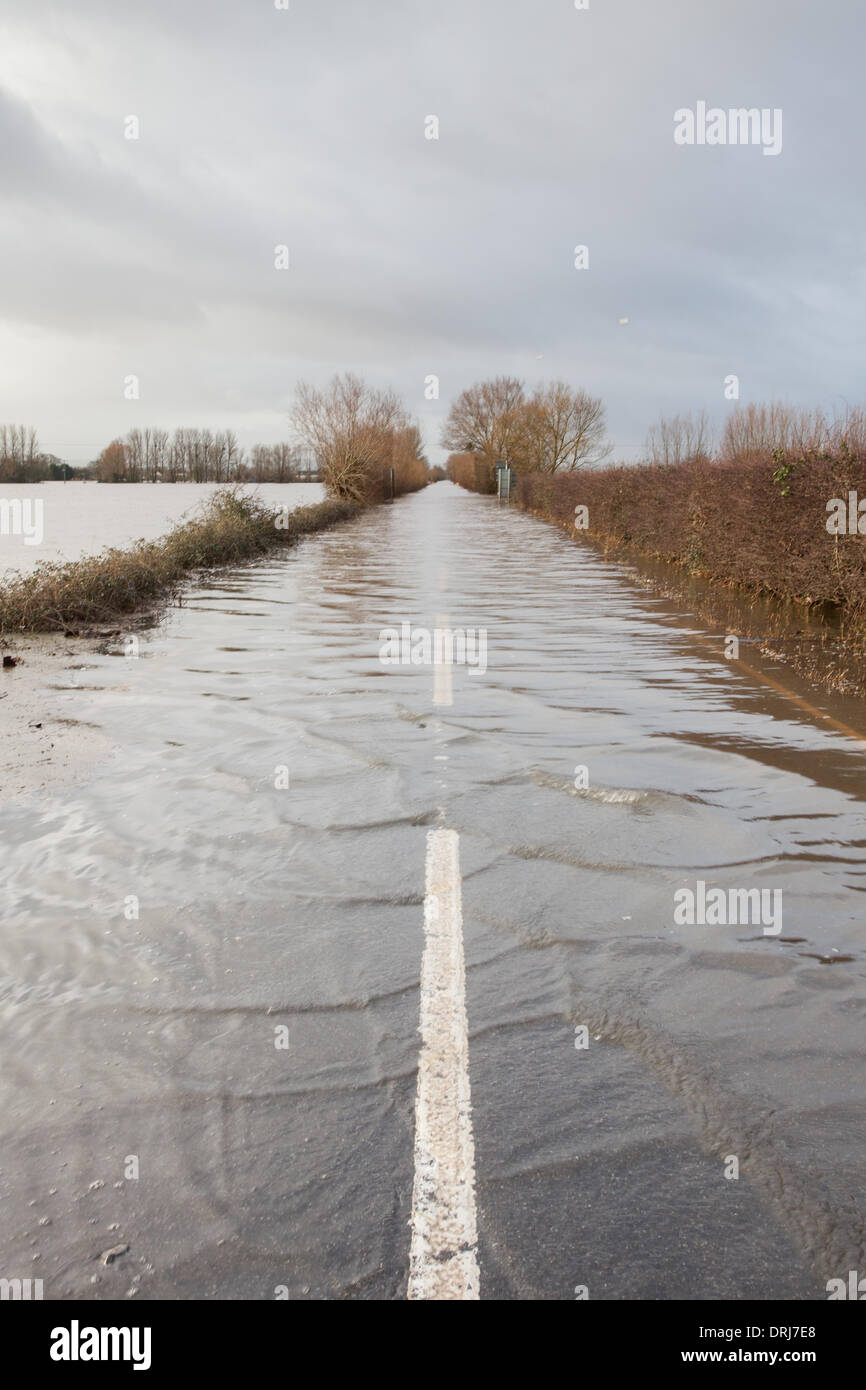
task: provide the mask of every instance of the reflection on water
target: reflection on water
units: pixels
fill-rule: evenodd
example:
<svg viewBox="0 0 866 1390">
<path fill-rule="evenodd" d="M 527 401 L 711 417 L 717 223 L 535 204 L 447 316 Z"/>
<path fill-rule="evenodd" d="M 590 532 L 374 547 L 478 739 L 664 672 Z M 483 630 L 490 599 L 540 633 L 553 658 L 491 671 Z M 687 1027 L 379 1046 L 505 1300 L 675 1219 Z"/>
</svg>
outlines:
<svg viewBox="0 0 866 1390">
<path fill-rule="evenodd" d="M 280 1284 L 294 1297 L 404 1297 L 406 1285 L 426 827 L 443 819 L 460 833 L 483 1296 L 569 1298 L 584 1283 L 593 1298 L 824 1297 L 824 1280 L 863 1266 L 864 854 L 862 748 L 710 650 L 699 622 L 635 587 L 621 570 L 537 520 L 442 484 L 298 545 L 290 554 L 210 578 L 144 642 L 139 660 L 106 650 L 81 677 L 92 690 L 57 692 L 61 712 L 97 723 L 118 742 L 119 754 L 84 786 L 24 802 L 2 816 L 4 921 L 0 944 L 0 1026 L 3 1046 L 1 1224 L 7 1271 L 43 1276 L 47 1296 L 271 1298 Z M 433 629 L 442 613 L 453 626 L 487 629 L 487 674 L 453 670 L 453 706 L 434 708 L 430 668 L 379 664 L 379 630 L 405 622 Z M 785 927 L 776 938 L 751 925 L 675 926 L 674 892 L 699 880 L 725 888 L 782 889 Z M 123 1241 L 131 1251 L 105 1270 L 99 1252 Z"/>
</svg>

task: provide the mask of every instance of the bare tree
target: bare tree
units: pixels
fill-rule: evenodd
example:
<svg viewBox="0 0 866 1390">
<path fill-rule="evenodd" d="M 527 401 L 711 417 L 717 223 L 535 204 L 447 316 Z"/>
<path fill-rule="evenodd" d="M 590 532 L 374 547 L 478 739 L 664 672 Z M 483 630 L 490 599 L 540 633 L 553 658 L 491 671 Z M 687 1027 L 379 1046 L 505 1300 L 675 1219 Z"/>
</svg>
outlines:
<svg viewBox="0 0 866 1390">
<path fill-rule="evenodd" d="M 826 449 L 832 446 L 834 430 L 821 410 L 799 409 L 783 402 L 772 402 L 768 404 L 752 404 L 734 409 L 727 419 L 722 441 L 723 457 L 736 460 L 759 454 L 769 454 L 776 449 L 791 452 L 805 453 Z"/>
<path fill-rule="evenodd" d="M 395 486 L 399 493 L 426 485 L 427 477 L 427 467 L 420 430 L 413 424 L 391 430 L 391 453 L 389 462 L 395 471 Z"/>
<path fill-rule="evenodd" d="M 272 451 L 269 445 L 254 445 L 250 451 L 249 463 L 251 477 L 256 481 L 270 481 L 272 473 Z"/>
<path fill-rule="evenodd" d="M 249 464 L 245 471 L 246 475 L 259 482 L 274 482 L 283 483 L 295 481 L 298 465 L 296 452 L 289 443 L 282 442 L 274 445 L 254 445 L 250 451 Z"/>
<path fill-rule="evenodd" d="M 0 479 L 8 481 L 33 481 L 41 471 L 38 466 L 39 454 L 37 433 L 34 428 L 21 425 L 1 425 L 0 430 Z"/>
<path fill-rule="evenodd" d="M 647 436 L 646 445 L 647 456 L 652 463 L 668 465 L 677 464 L 690 460 L 708 458 L 713 450 L 712 429 L 705 412 L 701 411 L 697 416 L 687 414 L 670 417 L 662 416 L 656 424 L 652 426 Z"/>
<path fill-rule="evenodd" d="M 514 461 L 518 468 L 548 473 L 571 470 L 600 463 L 610 455 L 611 447 L 606 441 L 606 419 L 605 408 L 601 399 L 560 380 L 538 386 L 519 412 L 514 434 Z"/>
<path fill-rule="evenodd" d="M 833 443 L 836 450 L 844 446 L 856 457 L 861 459 L 866 458 L 866 410 L 862 407 L 848 407 L 843 416 L 836 420 L 833 431 Z"/>
<path fill-rule="evenodd" d="M 394 432 L 408 428 L 410 423 L 400 402 L 392 391 L 376 391 L 352 373 L 333 377 L 326 389 L 316 388 L 305 382 L 298 383 L 292 416 L 293 426 L 301 442 L 312 450 L 320 464 L 325 485 L 331 493 L 359 501 L 368 500 L 380 486 L 382 468 L 391 463 Z"/>
<path fill-rule="evenodd" d="M 452 405 L 442 431 L 441 442 L 447 449 L 462 453 L 470 452 L 482 455 L 492 463 L 499 459 L 509 463 L 511 448 L 521 431 L 521 412 L 525 399 L 524 384 L 516 378 L 503 376 L 477 383 L 463 391 Z"/>
<path fill-rule="evenodd" d="M 271 446 L 271 461 L 273 481 L 282 483 L 293 481 L 296 476 L 298 465 L 296 454 L 291 445 L 286 442 L 282 442 Z"/>
<path fill-rule="evenodd" d="M 137 428 L 130 431 L 125 438 L 126 481 L 133 483 L 141 482 L 143 478 L 145 447 L 143 432 Z"/>
<path fill-rule="evenodd" d="M 112 483 L 126 481 L 126 449 L 123 441 L 119 437 L 103 449 L 95 462 L 91 467 L 98 481 Z"/>
</svg>

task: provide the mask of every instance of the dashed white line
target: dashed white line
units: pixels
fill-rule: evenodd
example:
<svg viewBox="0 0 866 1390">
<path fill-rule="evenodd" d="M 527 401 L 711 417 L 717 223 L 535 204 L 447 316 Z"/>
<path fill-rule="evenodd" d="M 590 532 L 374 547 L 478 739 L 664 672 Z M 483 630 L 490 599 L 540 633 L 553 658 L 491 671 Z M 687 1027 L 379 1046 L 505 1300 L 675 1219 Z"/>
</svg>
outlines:
<svg viewBox="0 0 866 1390">
<path fill-rule="evenodd" d="M 452 673 L 451 662 L 440 660 L 434 660 L 434 683 L 433 702 L 434 706 L 451 706 L 453 702 Z M 436 619 L 436 626 L 439 631 L 445 631 L 449 626 L 449 617 L 439 614 Z"/>
<path fill-rule="evenodd" d="M 475 1195 L 475 1171 L 469 1075 L 459 847 L 457 832 L 443 827 L 428 832 L 424 913 L 425 943 L 421 969 L 420 1054 L 415 1112 L 414 1177 L 408 1298 L 412 1300 L 477 1300 L 480 1296 Z"/>
</svg>

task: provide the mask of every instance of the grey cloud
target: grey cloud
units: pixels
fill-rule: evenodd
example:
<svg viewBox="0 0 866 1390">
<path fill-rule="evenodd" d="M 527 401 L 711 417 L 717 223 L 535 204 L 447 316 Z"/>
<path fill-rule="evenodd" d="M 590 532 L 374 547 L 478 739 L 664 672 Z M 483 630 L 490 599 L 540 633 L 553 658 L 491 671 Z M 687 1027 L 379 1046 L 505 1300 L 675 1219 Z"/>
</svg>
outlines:
<svg viewBox="0 0 866 1390">
<path fill-rule="evenodd" d="M 685 0 L 594 0 L 585 14 L 566 0 L 376 0 L 294 0 L 288 14 L 234 0 L 157 1 L 120 7 L 105 0 L 35 0 L 31 5 L 0 4 L 0 25 L 11 62 L 10 90 L 0 95 L 0 256 L 6 271 L 0 322 L 3 343 L 38 333 L 46 355 L 67 352 L 74 385 L 60 404 L 13 371 L 7 413 L 32 419 L 44 435 L 75 445 L 128 428 L 128 412 L 113 397 L 116 363 L 139 360 L 151 384 L 147 418 L 168 424 L 223 409 L 223 422 L 282 436 L 294 381 L 350 367 L 403 390 L 434 444 L 448 395 L 481 374 L 574 375 L 605 397 L 617 446 L 633 454 L 659 410 L 704 409 L 723 420 L 722 377 L 737 371 L 745 400 L 777 393 L 807 405 L 859 398 L 863 299 L 863 192 L 850 167 L 863 116 L 857 45 L 859 11 L 853 0 L 815 6 L 802 0 L 737 0 L 708 12 Z M 756 149 L 677 148 L 672 139 L 674 110 L 702 98 L 723 105 L 783 107 L 784 153 L 768 160 Z M 46 67 L 65 73 L 48 100 L 33 57 L 44 46 Z M 120 123 L 129 110 L 142 117 L 142 141 L 125 146 Z M 423 377 L 433 371 L 443 380 L 439 406 L 423 401 Z M 571 251 L 578 241 L 590 246 L 591 270 L 575 271 Z M 273 270 L 273 246 L 290 244 L 292 270 Z M 430 113 L 441 119 L 440 140 L 424 141 L 423 120 Z"/>
</svg>

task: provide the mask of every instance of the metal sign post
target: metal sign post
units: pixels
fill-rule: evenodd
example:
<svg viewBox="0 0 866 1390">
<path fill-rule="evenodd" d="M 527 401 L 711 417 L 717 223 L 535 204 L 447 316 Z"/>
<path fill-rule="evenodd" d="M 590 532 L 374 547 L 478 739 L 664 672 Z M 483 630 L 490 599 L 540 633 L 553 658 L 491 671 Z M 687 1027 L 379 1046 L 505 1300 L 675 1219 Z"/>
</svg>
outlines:
<svg viewBox="0 0 866 1390">
<path fill-rule="evenodd" d="M 510 500 L 513 487 L 514 474 L 512 469 L 508 467 L 506 463 L 502 461 L 497 461 L 496 465 L 497 493 L 499 500 Z"/>
</svg>

